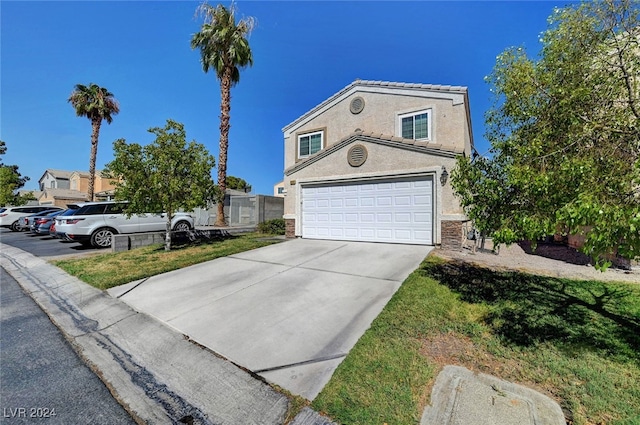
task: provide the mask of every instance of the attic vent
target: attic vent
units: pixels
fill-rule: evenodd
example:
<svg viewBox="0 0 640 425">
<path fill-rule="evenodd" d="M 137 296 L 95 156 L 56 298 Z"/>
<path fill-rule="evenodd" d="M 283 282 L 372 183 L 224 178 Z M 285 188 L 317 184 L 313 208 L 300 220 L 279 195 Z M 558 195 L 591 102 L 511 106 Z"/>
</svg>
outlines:
<svg viewBox="0 0 640 425">
<path fill-rule="evenodd" d="M 366 149 L 363 145 L 355 145 L 350 148 L 347 155 L 348 163 L 353 167 L 358 167 L 364 164 L 367 158 L 368 153 Z"/>
<path fill-rule="evenodd" d="M 363 98 L 361 97 L 356 97 L 351 101 L 350 105 L 350 109 L 351 113 L 355 114 L 359 114 L 364 109 L 365 103 Z"/>
</svg>

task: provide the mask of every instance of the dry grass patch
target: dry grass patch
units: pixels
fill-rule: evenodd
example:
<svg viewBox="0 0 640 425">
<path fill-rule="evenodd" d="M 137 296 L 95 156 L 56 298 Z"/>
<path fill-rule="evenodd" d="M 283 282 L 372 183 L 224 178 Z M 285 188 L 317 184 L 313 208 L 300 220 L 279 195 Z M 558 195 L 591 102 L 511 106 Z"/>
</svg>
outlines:
<svg viewBox="0 0 640 425">
<path fill-rule="evenodd" d="M 124 252 L 99 254 L 90 257 L 53 261 L 53 264 L 61 268 L 70 274 L 99 289 L 106 289 L 137 280 L 222 257 L 277 243 L 277 241 L 262 234 L 254 233 L 207 242 L 195 245 L 186 245 L 174 247 L 171 251 L 165 251 L 163 245 L 154 245 Z"/>
</svg>

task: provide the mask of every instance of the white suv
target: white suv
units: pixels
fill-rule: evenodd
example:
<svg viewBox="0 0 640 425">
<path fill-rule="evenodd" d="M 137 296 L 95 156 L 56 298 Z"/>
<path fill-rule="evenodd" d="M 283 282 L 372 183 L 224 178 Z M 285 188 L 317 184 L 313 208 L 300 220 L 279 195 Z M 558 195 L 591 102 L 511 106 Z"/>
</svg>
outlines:
<svg viewBox="0 0 640 425">
<path fill-rule="evenodd" d="M 19 218 L 28 215 L 48 210 L 54 211 L 55 210 L 60 210 L 63 208 L 49 205 L 50 206 L 41 205 L 39 206 L 30 206 L 8 207 L 4 207 L 0 208 L 0 227 L 4 227 L 9 228 L 14 231 L 19 231 L 20 229 Z"/>
<path fill-rule="evenodd" d="M 98 248 L 106 248 L 111 246 L 112 235 L 122 233 L 158 232 L 166 230 L 166 213 L 150 213 L 134 214 L 129 217 L 123 213 L 127 203 L 108 201 L 106 202 L 90 202 L 67 205 L 71 209 L 77 210 L 72 215 L 56 217 L 55 222 L 56 236 L 71 241 L 79 242 L 85 245 L 91 245 Z M 190 214 L 177 212 L 172 218 L 171 227 L 172 231 L 187 231 L 194 228 L 194 220 Z"/>
</svg>

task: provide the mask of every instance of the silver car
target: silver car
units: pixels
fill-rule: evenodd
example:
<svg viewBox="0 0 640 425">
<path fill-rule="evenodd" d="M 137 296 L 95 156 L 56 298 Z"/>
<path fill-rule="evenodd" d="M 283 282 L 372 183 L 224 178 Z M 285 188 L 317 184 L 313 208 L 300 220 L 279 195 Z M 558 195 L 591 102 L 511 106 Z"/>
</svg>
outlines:
<svg viewBox="0 0 640 425">
<path fill-rule="evenodd" d="M 111 242 L 113 234 L 121 234 L 151 232 L 157 232 L 166 230 L 167 217 L 166 213 L 150 213 L 134 214 L 129 217 L 123 212 L 127 203 L 110 201 L 103 202 L 88 202 L 68 205 L 69 209 L 76 210 L 71 216 L 62 215 L 55 218 L 55 224 L 56 236 L 71 241 L 100 248 L 106 248 L 111 246 Z M 186 213 L 177 212 L 172 218 L 171 227 L 172 231 L 187 231 L 194 229 L 194 220 L 192 216 Z"/>
<path fill-rule="evenodd" d="M 18 231 L 25 231 L 30 230 L 31 226 L 34 224 L 36 219 L 47 215 L 54 212 L 61 212 L 64 210 L 61 208 L 56 208 L 52 208 L 39 212 L 21 217 L 19 218 L 17 228 Z"/>
</svg>

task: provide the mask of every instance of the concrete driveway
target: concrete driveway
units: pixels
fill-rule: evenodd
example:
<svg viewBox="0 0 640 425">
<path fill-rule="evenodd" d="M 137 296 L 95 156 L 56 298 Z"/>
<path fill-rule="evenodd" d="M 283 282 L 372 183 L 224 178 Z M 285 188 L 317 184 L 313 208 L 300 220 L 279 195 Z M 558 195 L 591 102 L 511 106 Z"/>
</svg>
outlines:
<svg viewBox="0 0 640 425">
<path fill-rule="evenodd" d="M 420 263 L 432 248 L 427 246 L 296 239 L 204 263 L 134 282 L 109 290 L 109 294 L 120 299 L 139 311 L 151 315 L 208 348 L 291 392 L 312 400 L 324 387 L 339 364 L 381 311 L 403 281 Z"/>
</svg>

